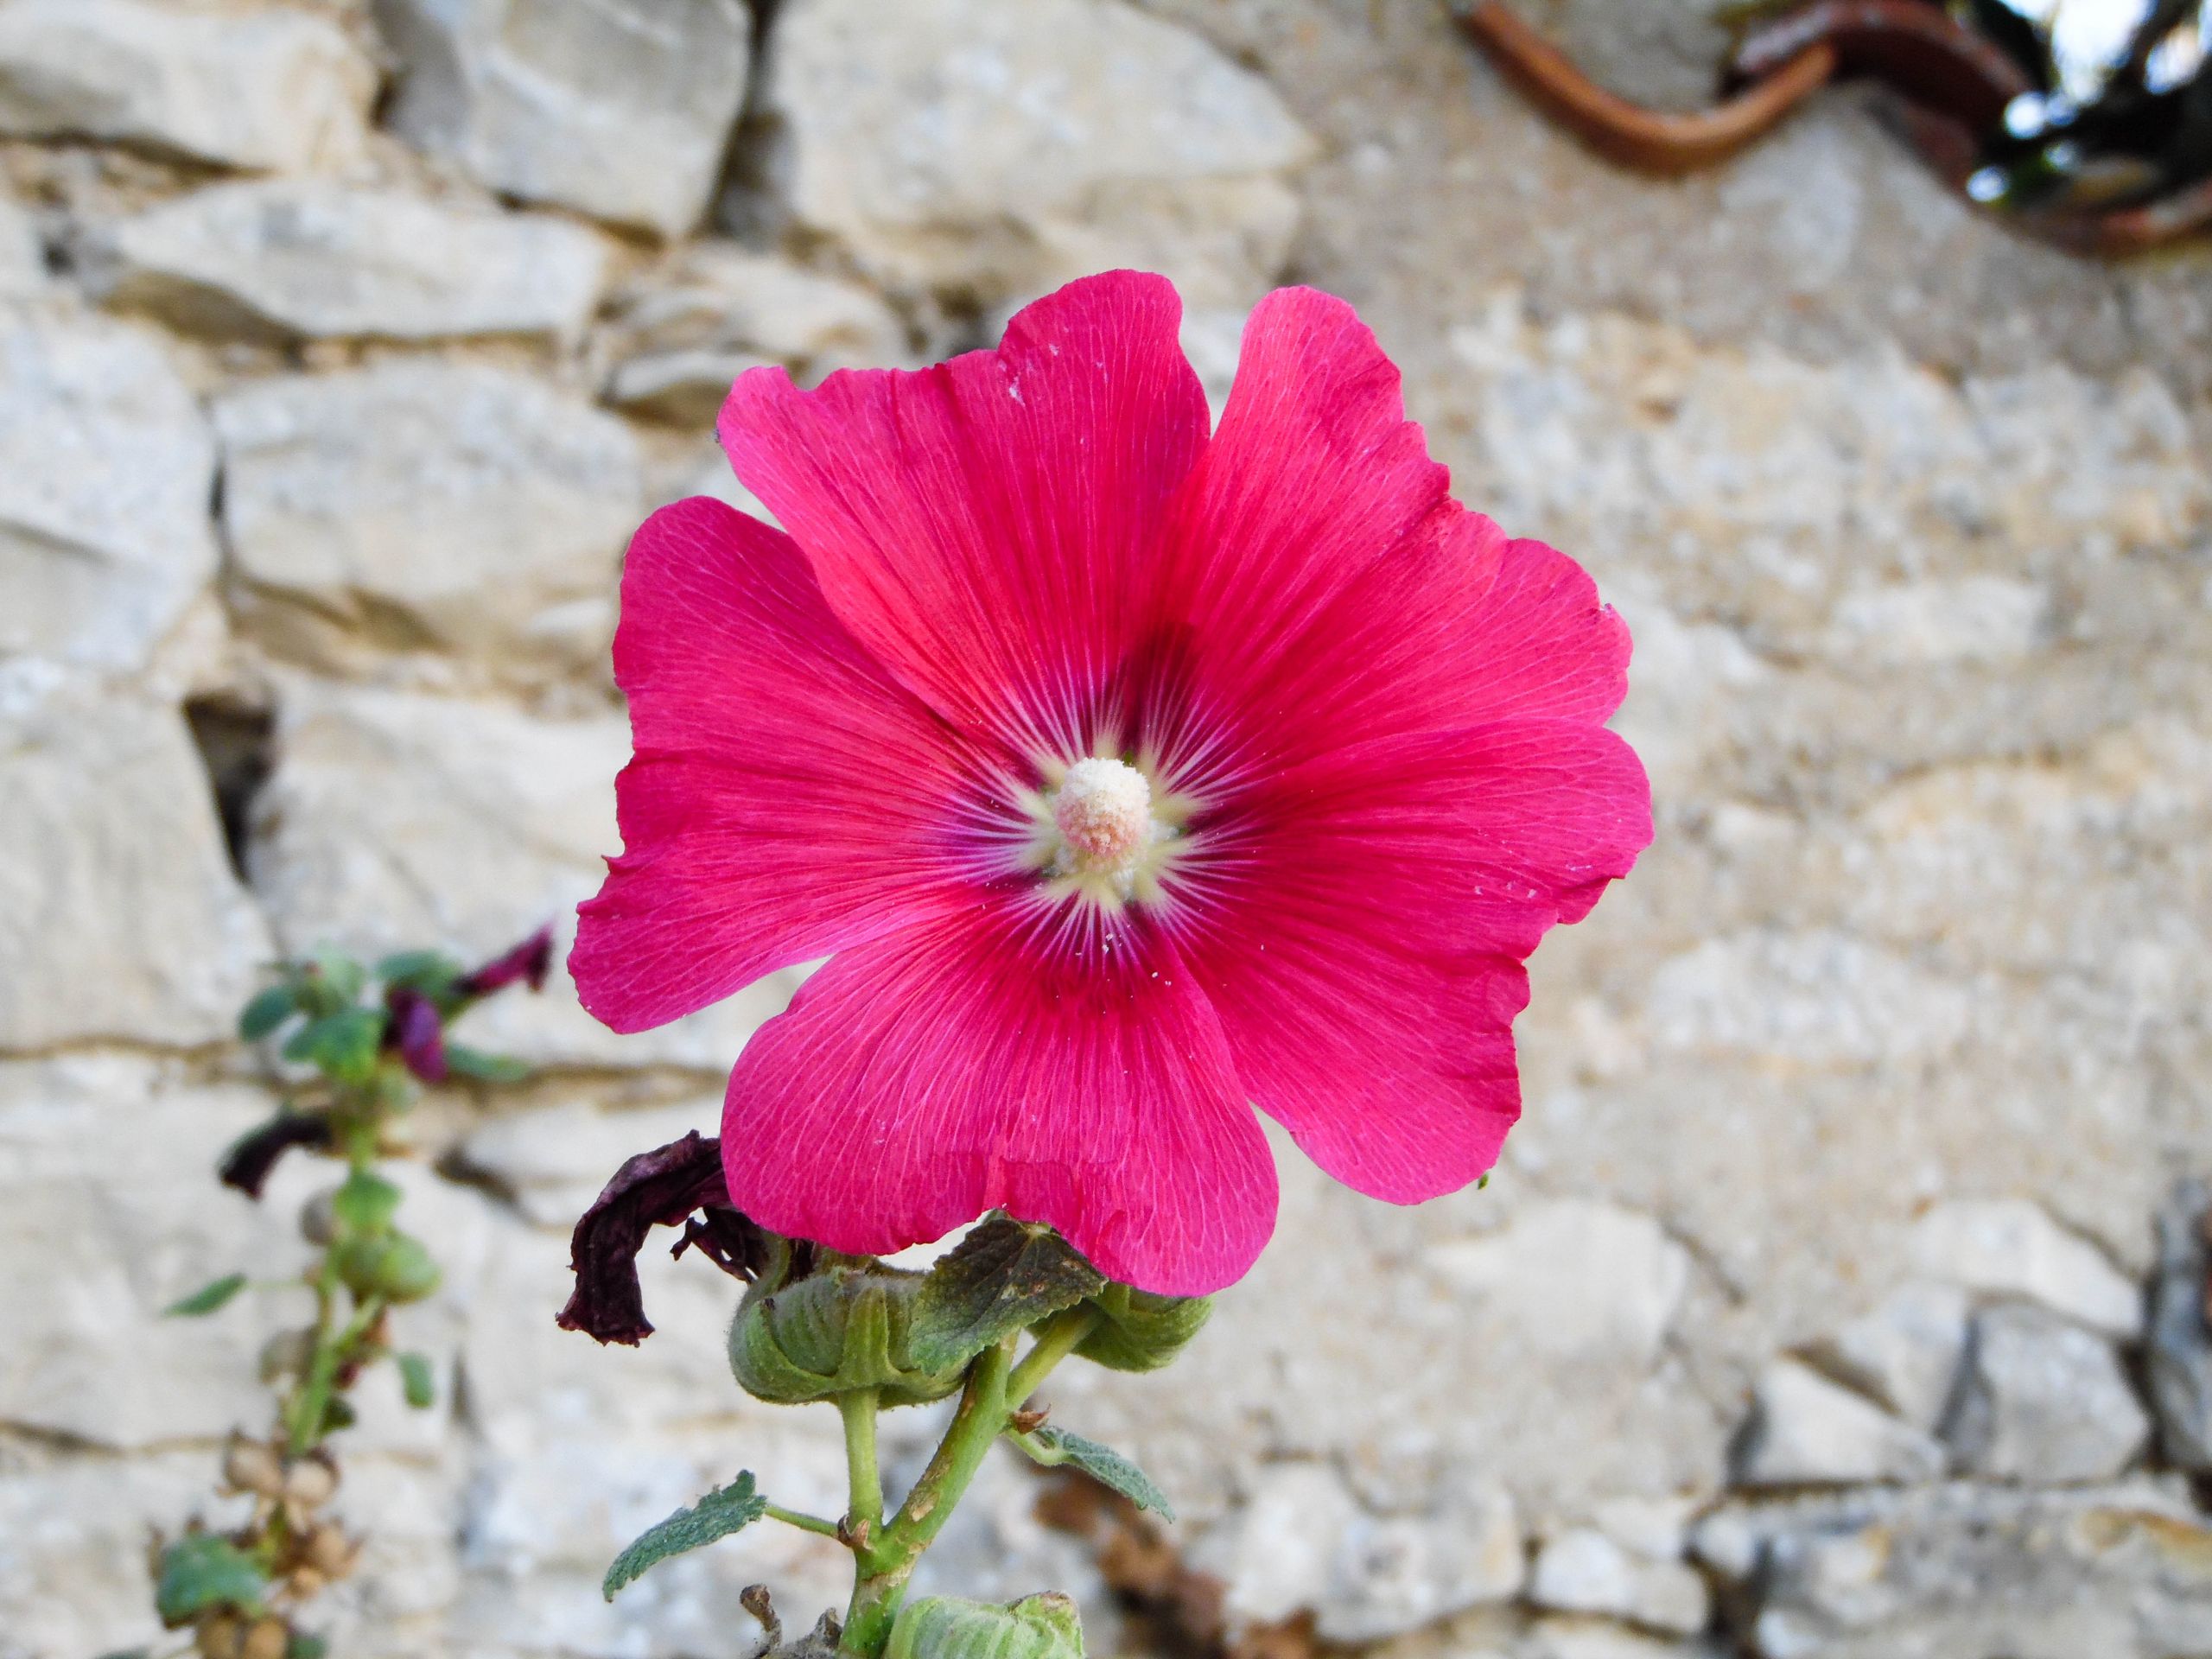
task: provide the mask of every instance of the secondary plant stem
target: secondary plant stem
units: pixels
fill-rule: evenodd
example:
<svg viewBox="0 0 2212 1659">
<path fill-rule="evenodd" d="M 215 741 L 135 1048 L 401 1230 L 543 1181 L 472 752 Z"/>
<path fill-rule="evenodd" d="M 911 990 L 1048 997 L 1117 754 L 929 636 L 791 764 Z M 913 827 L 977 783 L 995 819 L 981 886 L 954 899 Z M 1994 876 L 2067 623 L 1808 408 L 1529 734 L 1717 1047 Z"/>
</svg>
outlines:
<svg viewBox="0 0 2212 1659">
<path fill-rule="evenodd" d="M 803 1530 L 832 1538 L 842 1538 L 838 1523 L 804 1511 L 793 1510 L 770 1502 L 763 1512 L 769 1517 Z"/>
<path fill-rule="evenodd" d="M 866 1549 L 883 1530 L 883 1503 L 878 1460 L 876 1418 L 879 1407 L 878 1390 L 868 1388 L 836 1396 L 843 1422 L 849 1480 L 848 1529 L 856 1548 Z"/>
<path fill-rule="evenodd" d="M 1085 1304 L 1062 1312 L 1042 1327 L 1029 1351 L 1012 1373 L 1006 1386 L 1009 1409 L 1020 1409 L 1046 1376 L 1096 1330 L 1103 1317 L 1096 1308 Z"/>
</svg>

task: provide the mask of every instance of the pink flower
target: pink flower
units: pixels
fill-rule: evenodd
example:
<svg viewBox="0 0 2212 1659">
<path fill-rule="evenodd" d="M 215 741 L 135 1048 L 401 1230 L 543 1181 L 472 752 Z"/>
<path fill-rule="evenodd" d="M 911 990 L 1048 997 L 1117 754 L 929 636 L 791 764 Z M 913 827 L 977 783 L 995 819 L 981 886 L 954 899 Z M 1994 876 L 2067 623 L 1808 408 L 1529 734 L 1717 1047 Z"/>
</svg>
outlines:
<svg viewBox="0 0 2212 1659">
<path fill-rule="evenodd" d="M 1580 918 L 1650 840 L 1649 788 L 1634 753 L 1601 725 L 1624 695 L 1628 632 L 1573 561 L 1462 509 L 1402 409 L 1397 372 L 1345 302 L 1307 289 L 1277 291 L 1254 312 L 1218 432 L 1178 344 L 1179 300 L 1163 278 L 1119 271 L 1076 283 L 1019 314 L 1001 346 L 918 372 L 842 372 L 802 393 L 779 369 L 748 372 L 732 389 L 720 434 L 737 473 L 791 531 L 787 536 L 703 498 L 663 509 L 631 545 L 614 654 L 637 747 L 617 791 L 625 851 L 582 915 L 571 967 L 587 1007 L 617 1031 L 662 1024 L 798 961 L 831 958 L 740 1055 L 728 1092 L 721 1146 L 733 1203 L 770 1230 L 866 1254 L 931 1239 L 994 1207 L 1055 1225 L 1109 1275 L 1163 1294 L 1211 1293 L 1244 1273 L 1273 1230 L 1277 1183 L 1255 1103 L 1332 1175 L 1372 1196 L 1408 1204 L 1459 1188 L 1490 1168 L 1520 1107 L 1510 1024 L 1529 995 L 1522 963 L 1552 924 Z"/>
</svg>

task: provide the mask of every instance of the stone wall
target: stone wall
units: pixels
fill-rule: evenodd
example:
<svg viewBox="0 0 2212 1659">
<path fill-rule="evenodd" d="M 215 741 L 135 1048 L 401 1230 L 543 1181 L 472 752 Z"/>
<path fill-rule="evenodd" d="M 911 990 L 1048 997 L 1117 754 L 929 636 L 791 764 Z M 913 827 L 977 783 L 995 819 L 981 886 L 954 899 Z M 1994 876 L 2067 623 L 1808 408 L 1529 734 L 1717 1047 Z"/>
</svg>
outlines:
<svg viewBox="0 0 2212 1659">
<path fill-rule="evenodd" d="M 206 1505 L 220 1434 L 261 1408 L 250 1376 L 281 1294 L 187 1325 L 155 1311 L 237 1262 L 286 1262 L 313 1169 L 290 1168 L 259 1209 L 213 1188 L 208 1166 L 270 1096 L 225 1034 L 261 963 L 320 943 L 494 948 L 592 890 L 626 738 L 604 663 L 623 537 L 653 503 L 706 490 L 745 503 L 707 435 L 720 391 L 746 365 L 919 362 L 982 340 L 1022 298 L 1110 263 L 1167 270 L 1190 302 L 1189 349 L 1217 395 L 1243 308 L 1285 277 L 1347 295 L 1380 331 L 1465 499 L 1586 561 L 1637 635 L 1627 730 L 1651 765 L 1661 833 L 1635 878 L 1541 952 L 1522 1040 L 1529 1113 L 1489 1189 L 1408 1212 L 1355 1198 L 1287 1155 L 1280 1236 L 1176 1373 L 1056 1383 L 1058 1420 L 1135 1451 L 1179 1501 L 1186 1567 L 1217 1576 L 1233 1637 L 1385 1647 L 1404 1659 L 2166 1659 L 2212 1652 L 2212 1541 L 2198 1504 L 2212 1450 L 2199 1177 L 2212 1165 L 2212 259 L 2190 251 L 2114 270 L 2024 245 L 1948 199 L 1889 134 L 1879 104 L 1842 91 L 1732 167 L 1663 187 L 1608 171 L 1534 120 L 1421 0 L 0 0 L 0 1659 L 81 1659 L 149 1638 L 144 1535 Z M 830 1424 L 740 1396 L 719 1357 L 731 1287 L 696 1262 L 652 1268 L 656 1338 L 632 1353 L 556 1332 L 567 1224 L 623 1154 L 712 1122 L 726 1063 L 790 989 L 779 981 L 655 1034 L 614 1039 L 556 988 L 473 1015 L 474 1038 L 542 1067 L 529 1090 L 428 1111 L 411 1193 L 454 1270 L 404 1333 L 442 1371 L 437 1414 L 370 1390 L 342 1504 L 373 1536 L 367 1572 L 334 1599 L 340 1659 L 672 1659 L 747 1650 L 740 1586 L 766 1578 L 797 1618 L 837 1593 L 834 1547 L 752 1535 L 658 1572 L 607 1609 L 597 1576 L 628 1535 L 745 1465 L 787 1501 L 833 1509 L 842 1475 Z M 1000 1594 L 1072 1585 L 1099 1652 L 1141 1649 L 1088 1541 L 1039 1521 L 1037 1482 L 1005 1468 L 946 1541 L 938 1581 Z M 1628 91 L 1679 102 L 1701 86 L 1710 7 L 1535 6 Z"/>
</svg>

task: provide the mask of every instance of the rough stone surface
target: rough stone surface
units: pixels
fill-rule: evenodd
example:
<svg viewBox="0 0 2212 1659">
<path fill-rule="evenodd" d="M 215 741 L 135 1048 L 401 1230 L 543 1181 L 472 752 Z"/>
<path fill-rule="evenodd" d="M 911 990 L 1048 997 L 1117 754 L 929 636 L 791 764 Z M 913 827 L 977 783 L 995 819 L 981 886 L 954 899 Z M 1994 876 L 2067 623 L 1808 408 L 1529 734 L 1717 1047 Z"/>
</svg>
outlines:
<svg viewBox="0 0 2212 1659">
<path fill-rule="evenodd" d="M 1087 271 L 1122 264 L 1166 270 L 1192 304 L 1250 303 L 1277 271 L 1296 226 L 1299 201 L 1283 176 L 1314 154 L 1311 138 L 1266 83 L 1195 38 L 1116 0 L 1040 0 L 1013 8 L 982 0 L 918 0 L 888 13 L 868 0 L 798 0 L 783 10 L 771 48 L 772 99 L 789 130 L 789 208 L 803 226 L 836 238 L 867 267 L 893 284 L 972 294 L 989 304 L 1042 291 Z"/>
<path fill-rule="evenodd" d="M 733 379 L 745 369 L 766 361 L 782 362 L 805 385 L 841 366 L 896 366 L 908 357 L 907 333 L 896 314 L 868 289 L 776 258 L 718 245 L 699 248 L 627 290 L 619 303 L 608 348 L 615 361 L 607 385 L 607 399 L 632 413 L 709 430 Z"/>
<path fill-rule="evenodd" d="M 1529 1599 L 1537 1606 L 1559 1611 L 1605 1615 L 1664 1631 L 1691 1635 L 1705 1627 L 1709 1613 L 1709 1599 L 1702 1577 L 1679 1560 L 1655 1560 L 1641 1556 L 1595 1527 L 1566 1530 L 1546 1541 L 1536 1557 L 1529 1586 Z"/>
<path fill-rule="evenodd" d="M 16 300 L 34 296 L 46 289 L 48 277 L 41 238 L 31 216 L 17 203 L 0 194 L 0 300 Z"/>
<path fill-rule="evenodd" d="M 368 690 L 341 691 L 299 682 L 283 699 L 275 772 L 257 802 L 257 826 L 250 872 L 283 947 L 304 951 L 324 941 L 367 952 L 435 943 L 470 958 L 487 956 L 549 920 L 556 924 L 556 963 L 565 962 L 576 904 L 598 888 L 604 857 L 618 850 L 612 779 L 629 754 L 627 724 L 618 715 L 540 720 L 495 702 Z M 619 1039 L 582 1011 L 563 967 L 556 967 L 545 995 L 500 997 L 474 1016 L 474 1042 L 548 1065 L 667 1064 L 723 1071 L 751 1031 L 785 1004 L 798 976 L 780 972 L 717 1007 L 647 1035 Z"/>
<path fill-rule="evenodd" d="M 413 143 L 454 160 L 481 183 L 506 195 L 564 205 L 602 219 L 676 236 L 694 227 L 705 210 L 746 86 L 752 24 L 744 0 L 374 0 L 377 16 L 402 66 L 391 124 Z"/>
<path fill-rule="evenodd" d="M 334 22 L 307 11 L 283 7 L 240 14 L 199 13 L 140 0 L 14 0 L 0 12 L 0 132 L 36 137 L 84 137 L 119 141 L 228 167 L 291 172 L 340 168 L 360 155 L 377 79 L 372 65 Z"/>
<path fill-rule="evenodd" d="M 0 320 L 0 658 L 20 653 L 101 671 L 139 667 L 215 572 L 218 550 L 207 516 L 215 477 L 213 444 L 194 399 L 158 341 L 140 330 L 109 322 L 25 317 Z"/>
<path fill-rule="evenodd" d="M 2141 1287 L 2118 1271 L 2094 1245 L 2062 1230 L 2041 1207 L 2025 1199 L 1946 1204 L 1931 1211 L 1916 1228 L 1911 1244 L 1916 1262 L 1923 1271 L 1981 1294 L 2019 1296 L 2116 1338 L 2132 1338 L 2143 1330 L 2144 1307 Z"/>
<path fill-rule="evenodd" d="M 1712 1562 L 1753 1598 L 1746 1635 L 1759 1659 L 2196 1659 L 2212 1648 L 2212 1535 L 2183 1502 L 2147 1483 L 2050 1492 L 1956 1484 L 1901 1492 L 1872 1491 L 1716 1514 L 1700 1532 L 1728 1536 Z"/>
<path fill-rule="evenodd" d="M 1439 1483 L 1441 1505 L 1425 1515 L 1382 1516 L 1367 1510 L 1338 1471 L 1320 1463 L 1285 1463 L 1263 1471 L 1233 1522 L 1210 1530 L 1193 1555 L 1196 1564 L 1224 1580 L 1231 1620 L 1269 1624 L 1312 1609 L 1319 1635 L 1333 1642 L 1363 1642 L 1398 1635 L 1481 1604 L 1508 1600 L 1520 1589 L 1525 1567 L 1510 1497 L 1493 1484 L 1447 1478 Z"/>
<path fill-rule="evenodd" d="M 1916 1281 L 1898 1287 L 1868 1313 L 1852 1320 L 1814 1345 L 1811 1356 L 1821 1368 L 1864 1393 L 1915 1427 L 1935 1432 L 1951 1397 L 1967 1339 L 1970 1302 L 1965 1293 L 1952 1286 Z"/>
<path fill-rule="evenodd" d="M 1869 1402 L 1796 1362 L 1782 1361 L 1769 1368 L 1758 1381 L 1751 1426 L 1741 1459 L 1741 1478 L 1746 1484 L 1758 1486 L 1928 1479 L 1943 1471 L 1943 1450 L 1931 1437 L 1886 1414 Z"/>
<path fill-rule="evenodd" d="M 2177 1466 L 2201 1473 L 2212 1472 L 2212 1240 L 2208 1240 L 2206 1217 L 2212 1213 L 2212 1196 L 2201 1180 L 2182 1182 L 2159 1217 L 2160 1264 L 2153 1296 L 2145 1368 L 2164 1456 Z"/>
<path fill-rule="evenodd" d="M 19 712 L 0 711 L 0 842 L 13 849 L 0 872 L 0 1052 L 99 1039 L 192 1046 L 224 1039 L 270 949 L 268 931 L 230 869 L 206 773 L 175 710 L 120 699 L 93 701 L 59 690 Z"/>
<path fill-rule="evenodd" d="M 265 380 L 220 401 L 214 412 L 226 467 L 223 521 L 236 573 L 270 603 L 255 624 L 289 654 L 340 670 L 372 659 L 376 645 L 433 650 L 525 670 L 593 665 L 607 650 L 620 550 L 642 515 L 641 465 L 635 440 L 618 421 L 550 391 L 537 379 L 491 368 L 397 362 L 352 373 Z"/>
<path fill-rule="evenodd" d="M 106 228 L 97 252 L 97 283 L 111 304 L 146 311 L 190 331 L 222 335 L 385 338 L 416 340 L 474 335 L 573 336 L 595 306 L 604 277 L 605 247 L 588 230 L 556 219 L 449 207 L 392 191 L 269 181 L 216 186 L 157 206 Z"/>
<path fill-rule="evenodd" d="M 2119 1474 L 2143 1447 L 2152 1427 L 2108 1341 L 2037 1308 L 2002 1306 L 1985 1311 L 1975 1320 L 1959 1395 L 1944 1433 L 1964 1472 L 1992 1478 L 2065 1482 L 2094 1481 Z"/>
</svg>

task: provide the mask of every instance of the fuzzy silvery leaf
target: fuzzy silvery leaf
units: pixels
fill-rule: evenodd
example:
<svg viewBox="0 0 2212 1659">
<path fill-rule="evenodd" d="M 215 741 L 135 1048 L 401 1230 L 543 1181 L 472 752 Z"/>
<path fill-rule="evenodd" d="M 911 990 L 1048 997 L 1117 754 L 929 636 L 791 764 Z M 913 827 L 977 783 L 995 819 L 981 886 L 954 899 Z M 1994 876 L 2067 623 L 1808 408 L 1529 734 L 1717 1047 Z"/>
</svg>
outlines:
<svg viewBox="0 0 2212 1659">
<path fill-rule="evenodd" d="M 213 1313 L 226 1305 L 247 1284 L 247 1275 L 242 1273 L 232 1273 L 213 1281 L 195 1292 L 174 1302 L 162 1310 L 165 1317 L 200 1317 Z"/>
<path fill-rule="evenodd" d="M 601 1585 L 604 1597 L 611 1602 L 619 1592 L 661 1561 L 730 1535 L 763 1517 L 767 1501 L 756 1491 L 753 1475 L 745 1471 L 728 1485 L 710 1492 L 693 1506 L 677 1510 L 633 1541 L 612 1563 Z"/>
<path fill-rule="evenodd" d="M 162 1554 L 156 1593 L 156 1612 L 166 1627 L 175 1629 L 213 1609 L 229 1608 L 249 1611 L 257 1609 L 269 1586 L 264 1574 L 238 1547 L 218 1535 L 196 1532 L 169 1546 Z"/>
<path fill-rule="evenodd" d="M 1103 1444 L 1049 1426 L 1012 1437 L 1031 1459 L 1046 1466 L 1072 1466 L 1136 1504 L 1140 1509 L 1152 1510 L 1172 1522 L 1175 1517 L 1172 1506 L 1153 1480 L 1133 1461 Z"/>
</svg>

